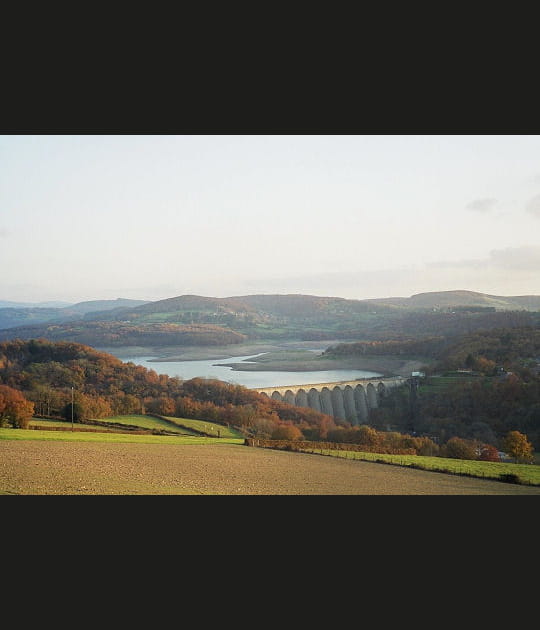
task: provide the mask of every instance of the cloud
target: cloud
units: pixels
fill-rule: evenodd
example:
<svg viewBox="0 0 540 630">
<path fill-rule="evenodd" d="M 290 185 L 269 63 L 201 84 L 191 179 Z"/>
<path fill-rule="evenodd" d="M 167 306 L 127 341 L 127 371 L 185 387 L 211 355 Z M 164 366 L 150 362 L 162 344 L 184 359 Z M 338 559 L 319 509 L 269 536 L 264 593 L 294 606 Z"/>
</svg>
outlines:
<svg viewBox="0 0 540 630">
<path fill-rule="evenodd" d="M 540 218 L 540 195 L 536 195 L 536 196 L 529 200 L 526 207 L 527 211 L 537 217 Z"/>
<path fill-rule="evenodd" d="M 0 238 L 6 238 L 8 235 L 8 231 L 6 228 L 2 227 L 0 227 Z"/>
<path fill-rule="evenodd" d="M 449 261 L 436 261 L 428 264 L 430 268 L 449 269 L 460 269 L 464 268 L 471 269 L 477 269 L 484 268 L 489 262 L 489 260 L 484 258 L 485 259 L 469 259 Z"/>
<path fill-rule="evenodd" d="M 540 247 L 536 246 L 524 246 L 520 247 L 507 248 L 499 250 L 491 250 L 490 255 L 489 262 L 496 267 L 500 268 L 523 271 L 540 272 Z"/>
<path fill-rule="evenodd" d="M 512 247 L 501 249 L 491 250 L 487 258 L 477 259 L 469 259 L 453 261 L 439 261 L 430 264 L 430 267 L 444 269 L 471 269 L 469 270 L 490 269 L 501 270 L 540 271 L 540 247 L 536 246 L 522 246 L 520 247 Z"/>
<path fill-rule="evenodd" d="M 300 275 L 252 279 L 246 282 L 244 293 L 295 293 L 356 298 L 380 298 L 394 296 L 406 297 L 418 293 L 462 289 L 497 295 L 539 294 L 540 246 L 523 246 L 492 250 L 483 258 L 448 261 L 437 261 L 427 264 L 376 270 L 361 270 Z"/>
<path fill-rule="evenodd" d="M 468 203 L 466 207 L 471 210 L 482 213 L 491 211 L 495 206 L 498 202 L 498 200 L 493 198 L 482 198 L 480 199 L 476 199 Z"/>
</svg>

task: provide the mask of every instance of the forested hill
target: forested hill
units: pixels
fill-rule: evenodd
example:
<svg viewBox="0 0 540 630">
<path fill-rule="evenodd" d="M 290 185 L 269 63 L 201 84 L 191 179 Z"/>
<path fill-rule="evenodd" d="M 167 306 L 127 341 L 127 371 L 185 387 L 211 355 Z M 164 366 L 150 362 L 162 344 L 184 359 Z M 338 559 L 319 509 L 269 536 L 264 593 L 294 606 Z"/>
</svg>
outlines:
<svg viewBox="0 0 540 630">
<path fill-rule="evenodd" d="M 308 408 L 299 408 L 281 401 L 277 401 L 245 387 L 211 379 L 197 378 L 186 380 L 161 374 L 130 362 L 123 362 L 111 355 L 81 344 L 64 342 L 55 343 L 44 340 L 16 341 L 0 343 L 0 384 L 17 390 L 35 405 L 36 412 L 52 416 L 61 415 L 70 403 L 73 386 L 76 420 L 106 418 L 117 414 L 150 413 L 228 423 L 248 432 L 253 432 L 256 428 L 269 436 L 281 423 L 292 423 L 303 428 L 304 435 L 312 438 L 325 437 L 327 431 L 336 426 L 332 417 Z"/>
<path fill-rule="evenodd" d="M 148 323 L 134 324 L 119 322 L 96 322 L 76 321 L 63 324 L 45 324 L 0 330 L 0 341 L 19 339 L 25 340 L 32 339 L 47 339 L 51 341 L 69 341 L 98 347 L 147 346 L 191 346 L 195 345 L 204 346 L 237 344 L 245 340 L 247 336 L 222 327 L 206 324 L 184 325 L 169 323 Z"/>
<path fill-rule="evenodd" d="M 366 300 L 373 305 L 380 306 L 393 306 L 409 310 L 453 310 L 457 309 L 496 310 L 517 310 L 540 311 L 540 296 L 535 295 L 515 296 L 500 296 L 462 290 L 431 292 L 416 294 L 407 298 L 401 297 Z"/>
<path fill-rule="evenodd" d="M 442 372 L 446 370 L 473 369 L 488 375 L 496 375 L 498 366 L 527 378 L 540 372 L 540 326 L 531 327 L 492 329 L 458 335 L 451 337 L 435 336 L 418 339 L 410 339 L 348 343 L 338 344 L 327 349 L 322 355 L 329 357 L 376 356 L 401 356 L 430 358 L 434 361 L 426 371 Z"/>
<path fill-rule="evenodd" d="M 468 310 L 472 312 L 493 311 L 540 311 L 540 296 L 518 296 L 510 297 L 490 295 L 476 292 L 458 290 L 417 294 L 409 297 L 370 299 L 350 299 L 338 297 L 326 297 L 298 294 L 267 294 L 249 295 L 221 298 L 192 295 L 184 295 L 148 303 L 143 305 L 116 311 L 102 312 L 95 319 L 143 319 L 156 314 L 183 315 L 193 316 L 212 313 L 219 314 L 233 313 L 249 315 L 263 318 L 267 316 L 282 316 L 292 318 L 306 318 L 339 317 L 356 314 L 376 313 L 381 315 L 407 311 L 439 311 Z"/>
<path fill-rule="evenodd" d="M 201 345 L 237 343 L 242 340 L 317 340 L 336 339 L 366 341 L 424 337 L 436 335 L 449 336 L 496 328 L 513 328 L 537 325 L 540 320 L 540 296 L 501 297 L 467 291 L 449 291 L 414 295 L 410 298 L 389 298 L 378 300 L 362 300 L 294 294 L 288 295 L 251 295 L 220 298 L 191 295 L 184 295 L 134 306 L 108 306 L 108 310 L 94 310 L 72 315 L 70 321 L 58 320 L 56 315 L 41 313 L 50 318 L 40 326 L 32 318 L 35 314 L 27 314 L 27 325 L 12 326 L 9 330 L 0 330 L 0 340 L 39 338 L 74 341 L 100 347 L 135 345 L 161 346 L 168 345 Z M 2 312 L 10 309 L 0 309 L 0 328 Z M 207 327 L 195 330 L 194 326 Z"/>
<path fill-rule="evenodd" d="M 297 294 L 283 295 L 264 295 L 264 294 L 219 298 L 191 295 L 185 295 L 149 303 L 138 307 L 108 312 L 95 313 L 93 319 L 99 318 L 106 320 L 154 320 L 156 316 L 165 317 L 170 320 L 176 319 L 184 322 L 202 317 L 226 318 L 230 316 L 263 322 L 273 317 L 304 318 L 339 317 L 346 314 L 365 313 L 375 310 L 372 304 L 366 301 L 332 297 L 323 297 Z M 380 311 L 394 312 L 395 307 L 382 305 Z"/>
<path fill-rule="evenodd" d="M 446 304 L 451 304 L 453 294 L 455 305 L 443 308 L 429 307 L 424 299 L 418 307 L 414 299 L 410 306 L 376 301 L 302 295 L 251 295 L 222 298 L 187 295 L 149 303 L 135 308 L 88 314 L 93 320 L 120 321 L 131 324 L 166 322 L 180 324 L 215 324 L 243 334 L 250 339 L 297 339 L 312 340 L 333 338 L 340 339 L 386 339 L 404 335 L 417 337 L 433 334 L 457 334 L 496 327 L 509 327 L 533 325 L 540 317 L 540 312 L 531 312 L 523 308 L 509 309 L 510 303 L 503 308 L 488 306 L 478 298 L 471 298 L 470 292 L 445 292 Z M 440 303 L 437 297 L 433 303 Z"/>
<path fill-rule="evenodd" d="M 11 306 L 8 302 L 0 303 L 0 329 L 51 322 L 59 323 L 83 318 L 87 315 L 97 311 L 104 312 L 120 309 L 131 308 L 146 304 L 148 301 L 118 298 L 114 300 L 95 300 L 82 302 L 65 306 L 41 305 L 28 305 L 13 303 Z"/>
</svg>

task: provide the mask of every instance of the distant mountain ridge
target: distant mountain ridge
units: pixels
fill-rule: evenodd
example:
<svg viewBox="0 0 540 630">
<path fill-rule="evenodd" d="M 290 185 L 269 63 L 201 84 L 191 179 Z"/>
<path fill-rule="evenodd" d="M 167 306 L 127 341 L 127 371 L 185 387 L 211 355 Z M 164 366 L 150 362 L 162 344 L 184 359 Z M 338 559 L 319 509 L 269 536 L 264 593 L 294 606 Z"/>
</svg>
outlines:
<svg viewBox="0 0 540 630">
<path fill-rule="evenodd" d="M 67 307 L 72 306 L 73 303 L 68 302 L 54 301 L 50 301 L 34 303 L 21 302 L 0 300 L 0 309 L 5 308 L 63 308 Z"/>
<path fill-rule="evenodd" d="M 61 307 L 60 308 L 28 305 L 24 306 L 0 307 L 0 329 L 3 329 L 49 322 L 64 322 L 78 319 L 89 313 L 98 311 L 105 312 L 109 310 L 139 306 L 147 303 L 147 301 L 118 298 L 114 300 L 102 300 L 86 301 Z M 9 304 L 9 302 L 0 302 L 0 304 Z M 11 304 L 19 304 L 14 302 Z"/>
<path fill-rule="evenodd" d="M 100 347 L 106 339 L 109 345 L 142 345 L 142 339 L 146 345 L 195 345 L 204 339 L 204 345 L 215 344 L 219 338 L 235 344 L 241 340 L 325 340 L 332 339 L 355 340 L 405 338 L 419 338 L 426 335 L 451 335 L 498 327 L 535 326 L 540 322 L 540 296 L 499 296 L 459 290 L 416 294 L 408 298 L 401 297 L 360 300 L 297 294 L 260 294 L 220 298 L 194 295 L 184 295 L 151 302 L 123 299 L 85 302 L 63 309 L 0 309 L 0 325 L 7 320 L 9 324 L 0 328 L 0 340 L 39 338 L 76 341 Z M 204 334 L 195 335 L 194 325 L 207 327 Z"/>
<path fill-rule="evenodd" d="M 188 313 L 234 313 L 254 316 L 275 315 L 279 316 L 308 317 L 318 316 L 323 313 L 348 312 L 366 312 L 373 308 L 366 300 L 355 300 L 337 297 L 326 297 L 297 294 L 258 294 L 220 298 L 191 295 L 184 295 L 148 303 L 144 305 L 128 309 L 117 310 L 98 314 L 106 319 L 149 318 L 157 314 Z"/>
<path fill-rule="evenodd" d="M 440 309 L 444 308 L 474 306 L 483 307 L 493 307 L 497 310 L 521 310 L 540 311 L 540 296 L 536 295 L 512 296 L 499 296 L 464 290 L 455 290 L 451 291 L 429 292 L 416 294 L 407 298 L 395 297 L 367 300 L 371 303 L 408 308 L 435 308 Z"/>
<path fill-rule="evenodd" d="M 192 295 L 184 295 L 151 302 L 132 308 L 111 310 L 98 314 L 106 320 L 132 318 L 150 320 L 153 315 L 189 312 L 195 313 L 210 312 L 231 312 L 255 315 L 265 313 L 271 315 L 291 317 L 315 317 L 323 314 L 368 313 L 377 309 L 389 312 L 397 310 L 439 310 L 466 307 L 492 308 L 499 311 L 512 310 L 540 311 L 540 296 L 498 296 L 463 290 L 421 293 L 408 297 L 395 297 L 357 300 L 338 297 L 328 297 L 298 294 L 258 294 L 220 298 Z"/>
<path fill-rule="evenodd" d="M 140 300 L 121 298 L 117 298 L 114 300 L 98 300 L 86 301 L 78 303 L 62 309 L 65 313 L 72 312 L 82 314 L 93 312 L 111 310 L 119 308 L 130 308 L 135 307 L 149 303 L 147 300 Z"/>
</svg>

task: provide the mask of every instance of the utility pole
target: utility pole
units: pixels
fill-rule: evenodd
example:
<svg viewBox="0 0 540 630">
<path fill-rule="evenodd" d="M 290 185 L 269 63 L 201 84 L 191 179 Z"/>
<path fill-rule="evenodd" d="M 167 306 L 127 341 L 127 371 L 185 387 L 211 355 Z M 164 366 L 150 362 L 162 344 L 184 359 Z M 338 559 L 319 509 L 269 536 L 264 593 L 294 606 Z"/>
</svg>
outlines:
<svg viewBox="0 0 540 630">
<path fill-rule="evenodd" d="M 408 428 L 413 434 L 415 433 L 417 414 L 418 416 L 418 395 L 419 377 L 413 376 L 407 380 L 407 386 L 408 384 L 410 394 L 409 399 L 409 424 Z"/>
<path fill-rule="evenodd" d="M 71 406 L 71 428 L 72 432 L 74 430 L 73 426 L 74 410 L 74 388 L 72 385 L 71 390 L 72 395 Z"/>
</svg>

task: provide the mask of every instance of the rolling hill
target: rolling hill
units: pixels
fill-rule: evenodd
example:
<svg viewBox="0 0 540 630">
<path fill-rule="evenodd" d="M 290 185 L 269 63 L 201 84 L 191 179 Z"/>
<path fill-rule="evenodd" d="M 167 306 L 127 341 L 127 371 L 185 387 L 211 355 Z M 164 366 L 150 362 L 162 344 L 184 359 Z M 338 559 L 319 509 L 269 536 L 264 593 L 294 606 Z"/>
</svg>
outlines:
<svg viewBox="0 0 540 630">
<path fill-rule="evenodd" d="M 408 298 L 388 298 L 368 300 L 371 304 L 390 306 L 395 306 L 411 310 L 422 309 L 434 309 L 439 310 L 466 307 L 477 307 L 492 308 L 496 310 L 517 310 L 540 311 L 540 296 L 531 295 L 525 296 L 498 296 L 463 290 L 432 292 L 416 294 Z"/>
<path fill-rule="evenodd" d="M 96 347 L 147 346 L 191 346 L 226 345 L 240 343 L 246 339 L 245 335 L 222 327 L 205 324 L 185 325 L 166 323 L 153 323 L 133 324 L 118 322 L 95 322 L 75 321 L 62 324 L 53 323 L 4 329 L 0 331 L 0 341 L 39 339 L 46 339 L 50 341 L 68 341 Z"/>
<path fill-rule="evenodd" d="M 35 303 L 21 302 L 0 300 L 0 309 L 5 308 L 62 308 L 72 306 L 72 303 L 57 301 L 51 301 Z"/>
<path fill-rule="evenodd" d="M 148 303 L 147 301 L 118 298 L 114 300 L 101 300 L 87 301 L 60 307 L 49 306 L 15 303 L 0 302 L 0 306 L 7 305 L 0 308 L 0 329 L 39 324 L 47 322 L 54 322 L 58 323 L 80 319 L 90 313 L 98 311 L 105 312 L 113 310 L 137 306 Z"/>
<path fill-rule="evenodd" d="M 537 326 L 540 319 L 540 296 L 499 296 L 460 290 L 416 294 L 408 298 L 401 297 L 361 300 L 296 294 L 250 295 L 221 298 L 192 295 L 184 295 L 157 301 L 116 300 L 85 302 L 62 309 L 21 309 L 25 312 L 20 316 L 11 309 L 9 326 L 5 325 L 7 309 L 0 309 L 0 340 L 42 338 L 53 340 L 73 341 L 99 347 L 137 345 L 141 346 L 222 345 L 248 340 L 319 340 L 334 339 L 353 340 L 419 338 L 429 335 L 450 335 L 502 327 Z"/>
</svg>

